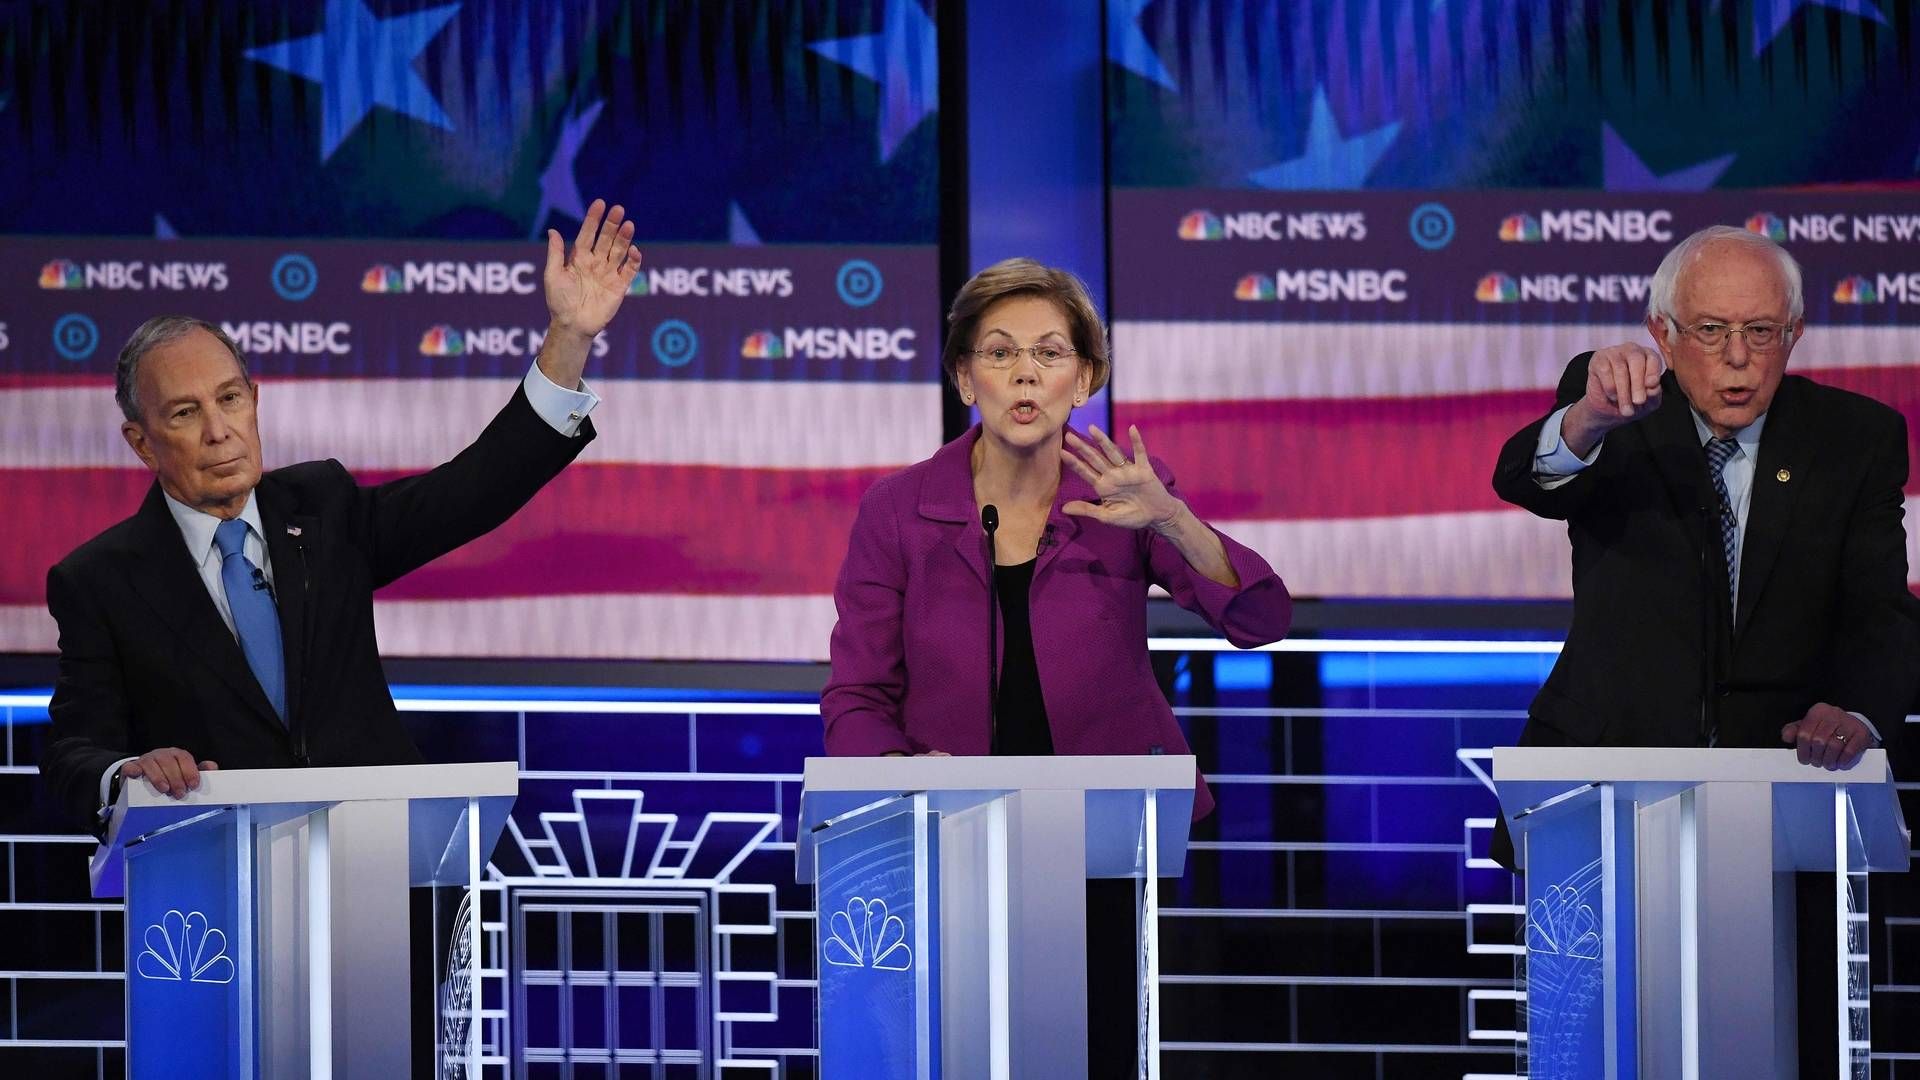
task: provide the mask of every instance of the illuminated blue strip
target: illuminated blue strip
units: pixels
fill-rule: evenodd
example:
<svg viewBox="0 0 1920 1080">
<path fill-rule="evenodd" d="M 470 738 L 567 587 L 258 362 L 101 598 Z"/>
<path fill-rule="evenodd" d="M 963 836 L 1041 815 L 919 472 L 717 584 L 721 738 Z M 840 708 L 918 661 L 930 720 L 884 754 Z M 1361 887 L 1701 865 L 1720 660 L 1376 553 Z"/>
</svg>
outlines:
<svg viewBox="0 0 1920 1080">
<path fill-rule="evenodd" d="M 1537 654 L 1435 654 L 1409 653 L 1357 654 L 1323 653 L 1319 661 L 1321 685 L 1328 690 L 1391 686 L 1476 686 L 1480 685 L 1535 686 L 1544 681 L 1553 658 Z"/>
</svg>

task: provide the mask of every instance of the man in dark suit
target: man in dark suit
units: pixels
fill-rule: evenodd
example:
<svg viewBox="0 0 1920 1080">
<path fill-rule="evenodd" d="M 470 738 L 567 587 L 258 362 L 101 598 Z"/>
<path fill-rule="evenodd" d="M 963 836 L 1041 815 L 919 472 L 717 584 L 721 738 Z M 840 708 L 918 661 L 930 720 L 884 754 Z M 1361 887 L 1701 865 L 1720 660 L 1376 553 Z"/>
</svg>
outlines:
<svg viewBox="0 0 1920 1080">
<path fill-rule="evenodd" d="M 425 474 L 364 488 L 336 461 L 303 463 L 264 474 L 256 411 L 259 393 L 235 344 L 216 325 L 186 317 L 161 317 L 140 327 L 121 354 L 115 380 L 126 442 L 157 477 L 139 512 L 84 544 L 48 572 L 48 606 L 60 629 L 58 677 L 50 708 L 53 732 L 40 764 L 48 783 L 74 819 L 97 831 L 120 783 L 139 779 L 176 798 L 197 787 L 202 769 L 410 763 L 420 758 L 390 699 L 375 640 L 372 591 L 503 523 L 582 450 L 595 433 L 586 415 L 599 400 L 580 380 L 594 337 L 611 321 L 641 261 L 622 208 L 593 203 L 568 258 L 558 232 L 549 232 L 544 284 L 551 321 L 537 360 L 510 401 L 467 450 Z"/>
<path fill-rule="evenodd" d="M 1690 236 L 1666 256 L 1654 278 L 1646 324 L 1658 350 L 1622 344 L 1575 357 L 1559 384 L 1555 411 L 1516 433 L 1501 450 L 1493 481 L 1500 497 L 1543 517 L 1566 521 L 1572 545 L 1574 614 L 1564 650 L 1530 709 L 1522 745 L 1795 747 L 1802 764 L 1847 769 L 1869 747 L 1898 732 L 1920 676 L 1920 635 L 1911 621 L 1902 502 L 1909 461 L 1905 421 L 1896 411 L 1864 397 L 1783 373 L 1804 328 L 1800 270 L 1788 253 L 1770 240 L 1735 228 L 1715 227 Z M 1832 1009 L 1803 1012 L 1802 1050 L 1823 1041 L 1804 1026 L 1825 1021 L 1832 1046 Z M 1511 869 L 1514 853 L 1502 821 L 1491 854 Z"/>
</svg>

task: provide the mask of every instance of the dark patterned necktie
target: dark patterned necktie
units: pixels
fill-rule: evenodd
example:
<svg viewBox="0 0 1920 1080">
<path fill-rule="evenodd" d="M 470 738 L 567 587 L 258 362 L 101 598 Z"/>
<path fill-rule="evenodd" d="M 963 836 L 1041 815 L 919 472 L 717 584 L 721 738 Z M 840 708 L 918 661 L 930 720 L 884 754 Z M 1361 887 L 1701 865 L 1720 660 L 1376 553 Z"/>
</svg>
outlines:
<svg viewBox="0 0 1920 1080">
<path fill-rule="evenodd" d="M 1727 569 L 1730 605 L 1734 594 L 1734 576 L 1738 551 L 1737 522 L 1723 474 L 1724 467 L 1731 458 L 1740 452 L 1738 442 L 1732 438 L 1717 438 L 1709 441 L 1705 446 L 1709 467 L 1709 474 L 1719 502 L 1719 524 L 1725 565 Z"/>
</svg>

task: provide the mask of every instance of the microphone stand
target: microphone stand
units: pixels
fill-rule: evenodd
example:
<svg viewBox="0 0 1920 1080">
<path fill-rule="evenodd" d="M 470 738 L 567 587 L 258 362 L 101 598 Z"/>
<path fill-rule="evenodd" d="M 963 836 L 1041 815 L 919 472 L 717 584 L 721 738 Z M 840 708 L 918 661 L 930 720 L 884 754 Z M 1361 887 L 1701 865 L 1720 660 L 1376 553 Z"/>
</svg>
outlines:
<svg viewBox="0 0 1920 1080">
<path fill-rule="evenodd" d="M 988 573 L 988 655 L 989 666 L 988 699 L 990 752 L 998 753 L 997 708 L 997 558 L 995 547 L 995 535 L 999 522 L 997 507 L 989 503 L 981 509 L 981 522 L 986 538 Z"/>
</svg>

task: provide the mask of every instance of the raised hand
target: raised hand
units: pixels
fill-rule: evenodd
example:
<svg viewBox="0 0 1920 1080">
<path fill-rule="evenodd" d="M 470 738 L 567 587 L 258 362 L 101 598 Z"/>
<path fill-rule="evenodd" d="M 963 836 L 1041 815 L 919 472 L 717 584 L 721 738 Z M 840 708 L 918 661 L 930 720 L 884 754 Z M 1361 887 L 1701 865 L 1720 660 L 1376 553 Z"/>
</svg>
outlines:
<svg viewBox="0 0 1920 1080">
<path fill-rule="evenodd" d="M 1623 343 L 1596 350 L 1590 357 L 1585 395 L 1566 413 L 1562 436 L 1569 449 L 1583 458 L 1610 430 L 1651 414 L 1659 406 L 1662 390 L 1660 380 L 1667 366 L 1660 352 L 1634 343 Z"/>
<path fill-rule="evenodd" d="M 1098 426 L 1090 426 L 1092 446 L 1070 431 L 1066 436 L 1067 448 L 1062 450 L 1063 460 L 1094 488 L 1101 501 L 1097 504 L 1081 500 L 1068 501 L 1062 508 L 1063 512 L 1130 529 L 1152 527 L 1164 531 L 1173 528 L 1186 506 L 1168 492 L 1154 471 L 1137 425 L 1128 427 L 1134 456 L 1131 462 Z"/>
<path fill-rule="evenodd" d="M 549 229 L 544 281 L 545 295 L 552 323 L 551 332 L 564 332 L 590 340 L 610 323 L 640 267 L 642 254 L 632 243 L 634 224 L 625 218 L 624 207 L 615 204 L 609 211 L 603 199 L 595 199 L 588 209 L 568 258 L 559 231 Z"/>
</svg>

